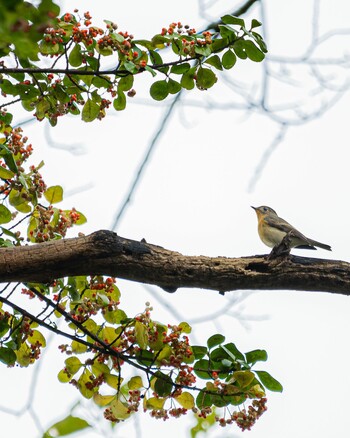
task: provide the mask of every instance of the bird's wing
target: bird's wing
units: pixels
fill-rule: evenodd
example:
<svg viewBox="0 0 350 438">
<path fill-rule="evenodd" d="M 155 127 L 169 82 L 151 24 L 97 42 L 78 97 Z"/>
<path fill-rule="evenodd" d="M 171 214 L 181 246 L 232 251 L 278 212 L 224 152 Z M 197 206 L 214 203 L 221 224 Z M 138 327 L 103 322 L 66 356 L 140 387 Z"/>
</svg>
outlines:
<svg viewBox="0 0 350 438">
<path fill-rule="evenodd" d="M 309 239 L 300 232 L 293 227 L 293 226 L 283 219 L 282 218 L 270 216 L 269 218 L 265 217 L 265 222 L 266 220 L 267 224 L 285 233 L 288 233 L 293 230 L 293 237 L 298 238 L 308 243 Z"/>
</svg>

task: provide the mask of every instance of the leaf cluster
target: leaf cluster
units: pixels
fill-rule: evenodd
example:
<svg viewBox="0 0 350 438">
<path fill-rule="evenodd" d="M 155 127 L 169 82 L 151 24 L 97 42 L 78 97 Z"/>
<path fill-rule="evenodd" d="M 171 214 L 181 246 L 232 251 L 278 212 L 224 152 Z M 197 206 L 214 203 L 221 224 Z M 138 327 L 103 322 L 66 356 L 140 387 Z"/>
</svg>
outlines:
<svg viewBox="0 0 350 438">
<path fill-rule="evenodd" d="M 112 105 L 115 110 L 120 111 L 126 109 L 127 99 L 135 96 L 134 77 L 145 72 L 155 77 L 160 74 L 164 78 L 153 81 L 149 91 L 152 98 L 159 101 L 185 90 L 199 89 L 206 90 L 214 86 L 218 79 L 215 70 L 228 70 L 234 67 L 237 59 L 259 62 L 263 60 L 267 51 L 263 38 L 255 29 L 262 24 L 253 19 L 248 29 L 243 19 L 228 15 L 224 16 L 218 33 L 213 34 L 208 31 L 198 33 L 193 29 L 180 23 L 173 23 L 149 40 L 135 38 L 130 33 L 117 30 L 119 26 L 105 19 L 105 28 L 94 26 L 90 14 L 66 13 L 58 17 L 59 10 L 48 0 L 44 0 L 38 7 L 30 6 L 31 13 L 24 16 L 25 25 L 19 34 L 19 40 L 11 44 L 10 35 L 14 25 L 11 8 L 0 14 L 0 28 L 4 29 L 3 49 L 0 54 L 3 59 L 0 71 L 0 89 L 3 95 L 15 98 L 7 104 L 19 101 L 26 110 L 32 112 L 38 120 L 48 119 L 52 126 L 56 125 L 58 117 L 68 114 L 81 116 L 83 121 L 88 122 L 105 117 L 107 109 Z M 162 51 L 172 52 L 173 61 L 163 62 Z M 104 70 L 105 59 L 109 60 L 115 67 Z M 16 0 L 17 8 L 24 8 L 22 1 Z M 53 58 L 50 68 L 44 58 Z M 47 25 L 43 26 L 43 16 L 47 21 Z M 28 44 L 21 45 L 27 38 Z"/>
</svg>

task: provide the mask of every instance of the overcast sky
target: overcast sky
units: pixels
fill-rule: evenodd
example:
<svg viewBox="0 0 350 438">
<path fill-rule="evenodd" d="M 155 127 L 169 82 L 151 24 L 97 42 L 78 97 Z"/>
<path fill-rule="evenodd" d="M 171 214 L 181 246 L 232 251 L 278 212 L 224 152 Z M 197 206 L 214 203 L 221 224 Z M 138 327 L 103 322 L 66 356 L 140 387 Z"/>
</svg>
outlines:
<svg viewBox="0 0 350 438">
<path fill-rule="evenodd" d="M 329 63 L 331 59 L 345 59 L 349 54 L 350 26 L 350 4 L 345 0 L 335 2 L 303 0 L 264 1 L 264 16 L 259 6 L 253 7 L 248 16 L 265 22 L 270 61 L 264 65 L 240 60 L 235 68 L 219 76 L 219 83 L 207 91 L 184 91 L 155 149 L 132 201 L 115 230 L 124 237 L 145 240 L 185 254 L 235 257 L 268 253 L 257 234 L 256 216 L 250 205 L 269 205 L 307 236 L 333 246 L 332 254 L 322 250 L 311 252 L 296 250 L 295 254 L 349 261 L 349 137 L 348 133 L 350 97 L 346 89 L 349 79 L 349 70 Z M 121 306 L 130 316 L 142 311 L 146 301 L 152 301 L 154 319 L 167 323 L 196 320 L 209 314 L 207 319 L 194 325 L 193 340 L 198 344 L 217 332 L 222 333 L 243 351 L 259 348 L 267 349 L 269 360 L 260 367 L 275 376 L 284 386 L 283 394 L 268 393 L 268 410 L 251 431 L 243 435 L 253 438 L 312 438 L 347 437 L 350 429 L 349 402 L 350 379 L 348 373 L 349 361 L 350 303 L 348 298 L 333 294 L 288 291 L 232 292 L 222 296 L 214 291 L 183 289 L 174 294 L 124 281 L 118 281 L 122 294 Z M 42 173 L 48 184 L 61 184 L 65 190 L 64 208 L 74 206 L 88 217 L 88 224 L 76 230 L 86 233 L 111 227 L 137 170 L 171 100 L 156 104 L 147 94 L 152 79 L 143 75 L 135 80 L 136 95 L 121 114 L 111 111 L 103 121 L 86 124 L 76 117 L 60 118 L 57 128 L 50 128 L 45 122 L 29 124 L 24 129 L 34 147 L 33 162 L 46 161 Z M 76 0 L 59 3 L 70 9 L 89 10 L 96 25 L 102 25 L 102 19 L 110 19 L 137 38 L 150 37 L 174 20 L 201 29 L 209 21 L 235 9 L 241 2 L 180 0 L 171 3 L 158 0 L 121 2 Z M 58 383 L 56 377 L 65 358 L 55 348 L 62 340 L 52 342 L 43 358 L 32 408 L 44 428 L 66 415 L 80 397 L 72 386 Z M 114 436 L 127 437 L 184 436 L 192 420 L 186 418 L 165 422 L 148 419 L 148 414 L 139 413 L 138 420 L 117 427 Z M 2 400 L 0 406 L 15 410 L 23 408 L 28 397 L 33 369 L 1 369 Z M 8 437 L 39 437 L 40 433 L 28 412 L 18 418 L 0 410 L 1 427 Z M 242 433 L 234 426 L 224 429 L 217 426 L 208 433 L 208 437 L 241 437 Z M 308 51 L 312 38 L 320 43 L 307 66 L 297 61 Z M 267 82 L 266 112 L 260 107 L 265 69 L 271 73 Z M 31 116 L 18 108 L 17 123 Z M 102 413 L 90 408 L 84 414 L 102 417 Z M 225 315 L 225 310 L 236 298 L 237 304 L 231 308 L 231 315 Z M 318 22 L 313 21 L 314 7 L 320 10 Z M 101 420 L 103 435 L 108 436 L 108 426 Z M 89 438 L 102 436 L 95 431 L 82 436 Z M 290 63 L 276 63 L 281 57 L 289 59 Z M 216 319 L 209 315 L 217 311 L 223 314 Z M 252 109 L 236 109 L 248 104 Z"/>
</svg>

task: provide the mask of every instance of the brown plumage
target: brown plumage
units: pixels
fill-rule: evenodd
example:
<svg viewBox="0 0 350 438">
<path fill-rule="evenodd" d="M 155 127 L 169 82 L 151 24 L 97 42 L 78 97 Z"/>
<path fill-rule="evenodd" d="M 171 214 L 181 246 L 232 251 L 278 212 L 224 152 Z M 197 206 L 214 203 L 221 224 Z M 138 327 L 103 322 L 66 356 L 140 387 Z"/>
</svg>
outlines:
<svg viewBox="0 0 350 438">
<path fill-rule="evenodd" d="M 272 248 L 281 243 L 286 234 L 290 233 L 291 243 L 291 248 L 310 249 L 314 250 L 318 247 L 330 251 L 332 250 L 330 246 L 306 237 L 285 220 L 279 217 L 275 211 L 271 208 L 266 206 L 261 206 L 259 207 L 252 207 L 256 212 L 258 220 L 258 232 L 263 243 Z"/>
</svg>

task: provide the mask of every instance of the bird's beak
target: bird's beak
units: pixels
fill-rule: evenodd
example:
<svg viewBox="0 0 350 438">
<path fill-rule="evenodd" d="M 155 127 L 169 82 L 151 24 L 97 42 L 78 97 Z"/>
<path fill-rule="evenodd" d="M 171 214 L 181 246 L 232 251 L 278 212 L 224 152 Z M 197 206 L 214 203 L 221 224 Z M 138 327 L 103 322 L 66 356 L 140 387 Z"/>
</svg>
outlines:
<svg viewBox="0 0 350 438">
<path fill-rule="evenodd" d="M 253 208 L 256 212 L 257 208 L 253 206 L 252 206 L 250 207 Z"/>
</svg>

